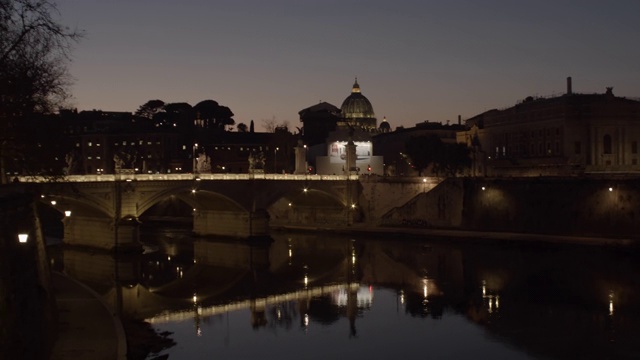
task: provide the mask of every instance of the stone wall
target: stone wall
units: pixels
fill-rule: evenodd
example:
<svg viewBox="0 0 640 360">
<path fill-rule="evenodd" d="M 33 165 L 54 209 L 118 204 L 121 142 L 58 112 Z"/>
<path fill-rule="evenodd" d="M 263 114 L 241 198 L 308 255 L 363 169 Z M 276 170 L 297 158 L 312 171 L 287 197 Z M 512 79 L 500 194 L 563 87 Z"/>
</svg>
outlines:
<svg viewBox="0 0 640 360">
<path fill-rule="evenodd" d="M 464 181 L 464 203 L 462 227 L 468 229 L 510 231 L 531 233 L 572 234 L 591 236 L 614 236 L 637 237 L 640 229 L 640 180 L 636 179 L 552 178 L 522 178 L 518 179 L 504 179 L 482 180 L 468 179 Z"/>
<path fill-rule="evenodd" d="M 500 231 L 530 233 L 580 235 L 585 236 L 637 237 L 640 232 L 640 179 L 624 178 L 611 179 L 589 178 L 528 177 L 524 178 L 478 178 L 448 179 L 429 192 L 417 196 L 402 206 L 396 208 L 383 216 L 381 224 L 488 231 Z"/>
</svg>

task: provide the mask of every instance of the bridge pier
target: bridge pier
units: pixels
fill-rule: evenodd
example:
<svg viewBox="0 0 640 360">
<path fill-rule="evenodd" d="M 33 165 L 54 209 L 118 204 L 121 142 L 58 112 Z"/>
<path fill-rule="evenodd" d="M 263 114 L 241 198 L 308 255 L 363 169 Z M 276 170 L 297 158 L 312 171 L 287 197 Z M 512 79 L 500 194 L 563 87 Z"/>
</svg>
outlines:
<svg viewBox="0 0 640 360">
<path fill-rule="evenodd" d="M 269 235 L 269 214 L 263 210 L 259 210 L 251 212 L 228 211 L 220 210 L 198 210 L 194 213 L 193 222 L 193 229 L 195 234 L 200 235 L 226 236 L 240 238 L 261 237 Z"/>
<path fill-rule="evenodd" d="M 110 251 L 117 250 L 135 251 L 140 249 L 139 236 L 139 222 L 133 218 L 122 219 L 116 223 L 113 218 L 90 217 L 86 217 L 75 215 L 63 218 L 64 232 L 64 243 L 70 245 L 92 247 Z"/>
</svg>

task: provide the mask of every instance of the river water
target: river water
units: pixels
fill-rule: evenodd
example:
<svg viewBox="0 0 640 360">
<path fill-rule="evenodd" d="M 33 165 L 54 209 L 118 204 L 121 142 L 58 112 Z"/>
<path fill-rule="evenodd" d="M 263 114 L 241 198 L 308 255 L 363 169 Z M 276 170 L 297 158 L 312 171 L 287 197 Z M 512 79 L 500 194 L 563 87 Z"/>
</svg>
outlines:
<svg viewBox="0 0 640 360">
<path fill-rule="evenodd" d="M 274 233 L 272 242 L 245 243 L 227 239 L 191 238 L 188 232 L 174 229 L 157 229 L 144 231 L 145 254 L 139 256 L 123 255 L 114 256 L 68 248 L 55 261 L 57 266 L 102 294 L 106 302 L 128 315 L 149 321 L 157 332 L 168 332 L 175 345 L 149 357 L 167 354 L 169 359 L 370 359 L 411 358 L 460 359 L 635 359 L 640 357 L 640 255 L 636 250 L 550 244 L 485 242 L 390 238 L 380 239 L 349 237 L 328 234 Z"/>
</svg>

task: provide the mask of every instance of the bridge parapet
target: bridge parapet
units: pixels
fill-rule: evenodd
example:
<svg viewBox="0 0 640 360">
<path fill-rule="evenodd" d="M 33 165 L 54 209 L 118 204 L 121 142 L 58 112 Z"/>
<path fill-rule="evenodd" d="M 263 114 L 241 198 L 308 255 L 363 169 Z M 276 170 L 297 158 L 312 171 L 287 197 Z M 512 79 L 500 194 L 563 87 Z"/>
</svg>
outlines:
<svg viewBox="0 0 640 360">
<path fill-rule="evenodd" d="M 174 181 L 207 180 L 276 180 L 280 181 L 284 180 L 289 181 L 342 181 L 351 180 L 355 181 L 359 180 L 359 175 L 305 175 L 283 174 L 120 174 L 116 175 L 112 174 L 104 174 L 100 175 L 70 175 L 58 178 L 54 178 L 38 176 L 18 176 L 19 182 L 31 183 L 82 182 L 104 182 L 127 181 Z"/>
</svg>

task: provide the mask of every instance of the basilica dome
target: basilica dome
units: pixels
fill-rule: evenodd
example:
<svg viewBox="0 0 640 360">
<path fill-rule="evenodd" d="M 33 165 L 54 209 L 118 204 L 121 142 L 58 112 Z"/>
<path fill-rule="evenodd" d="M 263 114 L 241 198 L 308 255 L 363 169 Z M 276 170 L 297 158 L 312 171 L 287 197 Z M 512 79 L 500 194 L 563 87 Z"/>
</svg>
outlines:
<svg viewBox="0 0 640 360">
<path fill-rule="evenodd" d="M 361 93 L 359 85 L 356 77 L 351 93 L 343 102 L 341 108 L 341 112 L 344 122 L 352 126 L 365 129 L 375 129 L 377 124 L 373 108 L 369 100 Z"/>
</svg>

